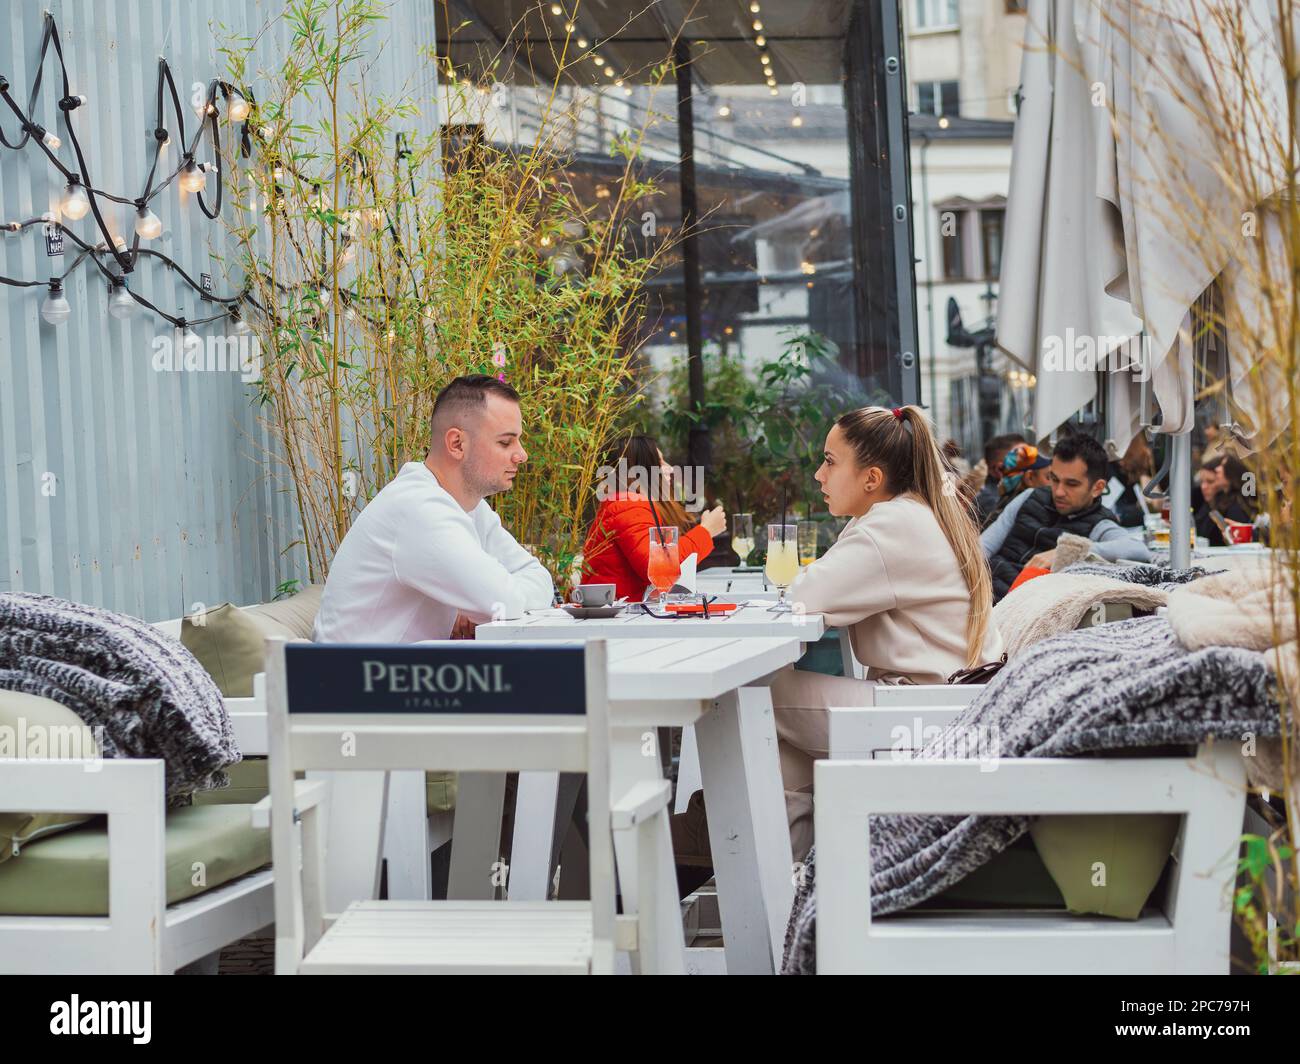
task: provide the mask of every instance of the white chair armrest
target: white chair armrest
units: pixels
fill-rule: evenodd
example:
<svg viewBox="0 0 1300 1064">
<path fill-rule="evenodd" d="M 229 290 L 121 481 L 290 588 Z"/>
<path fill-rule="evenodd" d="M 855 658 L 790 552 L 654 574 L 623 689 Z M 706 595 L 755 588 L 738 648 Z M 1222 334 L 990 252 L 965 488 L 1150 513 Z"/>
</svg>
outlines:
<svg viewBox="0 0 1300 1064">
<path fill-rule="evenodd" d="M 312 780 L 296 780 L 294 799 L 295 813 L 300 816 L 318 806 L 326 798 L 327 781 L 320 779 Z M 255 804 L 250 811 L 252 827 L 262 829 L 269 829 L 270 823 L 271 797 L 267 795 Z"/>
<path fill-rule="evenodd" d="M 666 780 L 643 780 L 634 784 L 624 796 L 615 803 L 611 809 L 611 825 L 613 830 L 628 830 L 634 828 L 668 806 L 671 794 L 670 783 Z"/>
<path fill-rule="evenodd" d="M 907 706 L 968 706 L 983 690 L 985 685 L 959 685 L 955 684 L 917 685 L 905 684 L 891 685 L 877 684 L 874 691 L 874 700 L 877 707 L 897 708 Z"/>
<path fill-rule="evenodd" d="M 990 758 L 985 760 L 817 761 L 814 768 L 818 804 L 848 816 L 884 814 L 987 815 L 1047 814 L 1162 813 L 1188 812 L 1207 785 L 1220 784 L 1244 789 L 1244 769 L 1235 746 L 1202 746 L 1195 761 L 1185 758 Z"/>
<path fill-rule="evenodd" d="M 830 707 L 829 712 L 829 755 L 831 760 L 870 759 L 885 754 L 906 758 L 926 744 L 963 711 L 962 707 L 944 706 L 917 706 L 904 708 L 852 707 Z"/>
</svg>

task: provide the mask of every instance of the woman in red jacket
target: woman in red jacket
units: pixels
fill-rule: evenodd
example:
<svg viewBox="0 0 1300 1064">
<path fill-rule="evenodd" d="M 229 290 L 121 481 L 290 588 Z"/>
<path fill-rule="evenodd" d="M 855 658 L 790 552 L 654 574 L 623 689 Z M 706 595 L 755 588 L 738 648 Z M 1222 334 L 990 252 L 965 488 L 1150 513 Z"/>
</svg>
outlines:
<svg viewBox="0 0 1300 1064">
<path fill-rule="evenodd" d="M 714 537 L 726 531 L 726 515 L 721 505 L 702 514 L 698 524 L 690 518 L 675 493 L 671 468 L 655 441 L 646 435 L 633 435 L 615 448 L 606 465 L 612 469 L 626 469 L 629 482 L 658 487 L 649 494 L 635 491 L 619 491 L 602 500 L 583 548 L 583 584 L 615 583 L 617 596 L 640 602 L 648 585 L 648 530 L 656 524 L 679 527 L 679 558 L 684 559 L 693 552 L 701 562 L 712 550 Z"/>
</svg>

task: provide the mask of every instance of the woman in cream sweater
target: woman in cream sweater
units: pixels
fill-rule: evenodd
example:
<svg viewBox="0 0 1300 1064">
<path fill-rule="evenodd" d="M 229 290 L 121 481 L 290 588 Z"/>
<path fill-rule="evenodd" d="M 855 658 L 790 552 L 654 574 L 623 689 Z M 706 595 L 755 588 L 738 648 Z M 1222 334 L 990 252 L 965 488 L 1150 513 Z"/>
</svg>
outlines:
<svg viewBox="0 0 1300 1064">
<path fill-rule="evenodd" d="M 774 679 L 772 693 L 794 857 L 801 861 L 812 844 L 812 762 L 828 756 L 828 706 L 872 705 L 871 688 L 874 683 L 943 683 L 953 672 L 997 659 L 1002 643 L 991 621 L 991 580 L 975 526 L 945 472 L 926 417 L 915 405 L 892 409 L 869 406 L 841 415 L 829 432 L 817 479 L 831 514 L 852 518 L 833 546 L 802 572 L 791 587 L 790 599 L 809 613 L 822 613 L 828 626 L 848 627 L 855 656 L 867 669 L 867 680 L 786 669 Z"/>
</svg>

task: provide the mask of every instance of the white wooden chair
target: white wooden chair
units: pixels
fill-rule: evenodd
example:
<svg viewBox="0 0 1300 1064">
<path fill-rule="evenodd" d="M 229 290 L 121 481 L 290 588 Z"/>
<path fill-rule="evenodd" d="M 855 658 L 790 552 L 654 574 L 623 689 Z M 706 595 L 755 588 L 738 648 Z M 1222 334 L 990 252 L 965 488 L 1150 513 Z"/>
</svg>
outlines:
<svg viewBox="0 0 1300 1064">
<path fill-rule="evenodd" d="M 268 639 L 268 700 L 271 748 L 271 793 L 254 814 L 270 820 L 276 880 L 276 971 L 285 974 L 400 973 L 612 973 L 616 948 L 634 951 L 641 936 L 653 936 L 653 906 L 642 905 L 638 917 L 616 917 L 612 830 L 638 832 L 638 887 L 649 893 L 659 873 L 650 828 L 656 816 L 667 817 L 668 782 L 646 780 L 611 806 L 609 775 L 609 746 L 605 644 L 487 644 L 462 641 L 390 647 L 292 644 Z M 471 772 L 564 771 L 588 775 L 591 902 L 354 901 L 338 916 L 325 912 L 319 806 L 325 789 L 321 780 L 294 781 L 296 770 L 327 769 L 335 771 L 418 770 L 435 767 Z M 435 676 L 442 694 L 411 695 L 411 684 L 426 691 Z M 448 698 L 448 687 L 464 691 Z"/>
<path fill-rule="evenodd" d="M 273 921 L 272 871 L 256 871 L 174 905 L 166 905 L 164 762 L 152 759 L 0 761 L 0 808 L 107 814 L 109 842 L 109 915 L 105 916 L 0 916 L 0 972 L 29 974 L 167 974 L 269 925 Z"/>
<path fill-rule="evenodd" d="M 382 844 L 382 858 L 388 862 L 388 897 L 427 898 L 432 892 L 430 854 L 452 839 L 454 811 L 432 812 L 413 823 L 409 816 L 411 809 L 424 810 L 424 773 L 389 773 L 386 789 L 386 821 Z M 268 748 L 265 673 L 254 675 L 254 692 L 248 697 L 229 696 L 223 698 L 240 750 L 246 754 L 264 754 Z M 154 622 L 156 628 L 178 640 L 181 636 L 182 618 Z M 461 866 L 476 854 L 454 859 Z"/>
<path fill-rule="evenodd" d="M 1231 899 L 1246 790 L 1244 769 L 1235 747 L 1219 744 L 1201 746 L 1196 758 L 1084 759 L 898 760 L 820 761 L 815 764 L 815 831 L 817 842 L 817 965 L 819 973 L 943 973 L 947 974 L 1072 973 L 1228 973 Z M 969 912 L 911 911 L 871 918 L 869 815 L 894 814 L 1098 814 L 1179 813 L 1184 819 L 1174 856 L 1175 866 L 1163 904 L 1131 922 L 1059 912 L 993 911 Z"/>
</svg>

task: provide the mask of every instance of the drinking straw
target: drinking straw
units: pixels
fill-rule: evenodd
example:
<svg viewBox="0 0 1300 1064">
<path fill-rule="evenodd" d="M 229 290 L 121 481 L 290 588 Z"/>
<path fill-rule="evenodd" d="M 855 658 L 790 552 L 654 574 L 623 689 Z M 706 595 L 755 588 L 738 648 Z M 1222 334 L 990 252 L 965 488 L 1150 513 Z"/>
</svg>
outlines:
<svg viewBox="0 0 1300 1064">
<path fill-rule="evenodd" d="M 663 534 L 663 529 L 661 525 L 655 508 L 652 500 L 648 500 L 654 518 L 655 526 L 658 530 L 659 536 L 659 544 L 662 549 L 666 547 Z"/>
<path fill-rule="evenodd" d="M 787 499 L 787 486 L 783 482 L 782 493 L 782 502 L 780 522 L 781 534 L 781 541 L 784 545 L 784 534 Z"/>
</svg>

